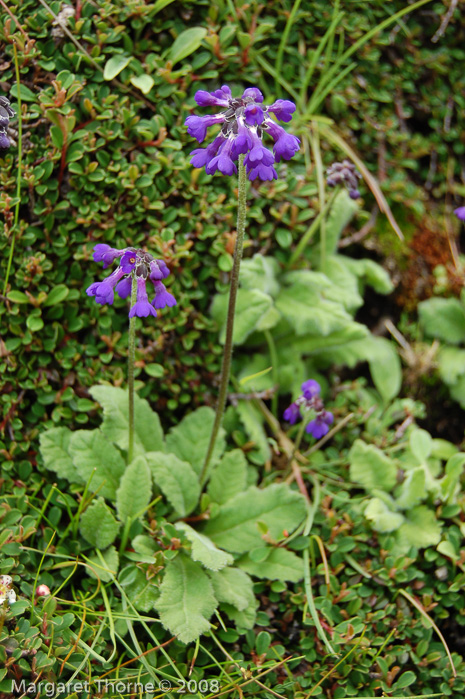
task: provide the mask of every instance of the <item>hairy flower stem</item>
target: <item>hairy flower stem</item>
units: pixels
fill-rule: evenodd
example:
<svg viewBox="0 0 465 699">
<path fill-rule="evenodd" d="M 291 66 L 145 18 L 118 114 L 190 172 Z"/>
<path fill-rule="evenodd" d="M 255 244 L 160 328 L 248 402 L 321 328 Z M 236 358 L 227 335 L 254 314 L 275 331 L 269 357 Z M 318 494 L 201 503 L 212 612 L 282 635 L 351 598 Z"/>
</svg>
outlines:
<svg viewBox="0 0 465 699">
<path fill-rule="evenodd" d="M 6 295 L 14 252 L 16 233 L 18 225 L 19 215 L 19 211 L 21 196 L 21 181 L 22 159 L 22 108 L 20 92 L 20 77 L 17 50 L 16 43 L 13 43 L 14 57 L 17 91 L 18 115 L 18 159 L 17 182 L 16 192 L 17 202 L 15 206 L 12 238 L 3 289 L 3 294 Z"/>
<path fill-rule="evenodd" d="M 231 274 L 229 300 L 226 327 L 226 334 L 222 364 L 221 378 L 216 413 L 207 453 L 200 477 L 201 484 L 205 483 L 207 479 L 209 466 L 222 420 L 226 402 L 229 383 L 233 344 L 233 333 L 236 302 L 239 280 L 240 265 L 242 257 L 246 218 L 246 198 L 247 188 L 246 169 L 243 163 L 245 155 L 240 155 L 238 166 L 238 197 L 237 230 L 232 270 Z"/>
<path fill-rule="evenodd" d="M 129 428 L 128 451 L 128 464 L 132 462 L 134 454 L 134 375 L 135 353 L 135 330 L 136 316 L 129 318 L 128 369 L 128 381 L 129 403 Z M 131 292 L 131 307 L 136 303 L 137 285 L 137 281 L 133 273 Z"/>
</svg>

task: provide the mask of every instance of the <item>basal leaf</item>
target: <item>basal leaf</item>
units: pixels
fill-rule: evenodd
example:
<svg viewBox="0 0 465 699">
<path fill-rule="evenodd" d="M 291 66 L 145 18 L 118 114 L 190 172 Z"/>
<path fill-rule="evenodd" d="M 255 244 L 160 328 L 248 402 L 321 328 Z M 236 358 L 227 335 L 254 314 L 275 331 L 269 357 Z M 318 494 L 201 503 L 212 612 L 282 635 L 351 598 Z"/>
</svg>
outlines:
<svg viewBox="0 0 465 699">
<path fill-rule="evenodd" d="M 190 463 L 196 473 L 200 475 L 207 452 L 215 416 L 214 411 L 208 407 L 201 407 L 186 416 L 178 425 L 171 429 L 166 438 L 167 450 L 182 460 Z M 211 463 L 215 463 L 221 455 L 225 447 L 224 430 L 221 429 L 217 439 Z"/>
<path fill-rule="evenodd" d="M 461 302 L 455 298 L 432 298 L 422 302 L 418 305 L 419 319 L 420 323 L 423 327 L 426 334 L 430 337 L 441 339 L 451 344 L 458 344 L 465 341 L 465 309 Z"/>
<path fill-rule="evenodd" d="M 303 560 L 294 553 L 283 548 L 273 548 L 264 561 L 257 562 L 251 559 L 249 555 L 245 555 L 237 561 L 237 565 L 249 574 L 262 579 L 297 582 L 304 577 Z"/>
<path fill-rule="evenodd" d="M 233 497 L 237 494 L 242 492 L 246 489 L 247 479 L 247 462 L 241 449 L 236 449 L 226 453 L 213 471 L 208 487 L 208 493 L 213 501 L 222 504 Z"/>
<path fill-rule="evenodd" d="M 217 548 L 208 537 L 198 532 L 185 522 L 179 522 L 174 526 L 183 533 L 192 544 L 191 557 L 194 561 L 197 561 L 207 568 L 213 571 L 218 571 L 234 562 L 233 556 Z"/>
<path fill-rule="evenodd" d="M 371 523 L 374 530 L 380 532 L 391 532 L 397 530 L 404 520 L 404 516 L 401 514 L 393 511 L 379 498 L 371 498 L 365 510 L 365 516 Z"/>
<path fill-rule="evenodd" d="M 111 386 L 99 385 L 91 388 L 90 392 L 93 398 L 102 405 L 104 413 L 104 418 L 101 428 L 110 441 L 114 442 L 122 449 L 128 451 L 128 431 L 129 421 L 128 394 L 126 390 Z M 135 435 L 134 452 L 136 456 L 149 451 L 164 451 L 163 433 L 158 415 L 151 408 L 147 401 L 136 395 L 134 408 L 135 416 Z"/>
<path fill-rule="evenodd" d="M 119 519 L 124 523 L 127 519 L 142 515 L 145 509 L 151 500 L 152 486 L 152 479 L 150 469 L 145 458 L 140 455 L 127 467 L 121 479 L 119 487 L 116 494 L 116 504 Z"/>
<path fill-rule="evenodd" d="M 396 537 L 400 545 L 405 549 L 413 546 L 420 548 L 437 545 L 441 538 L 441 525 L 436 519 L 434 511 L 424 505 L 420 505 L 407 512 L 405 522 L 397 530 Z"/>
<path fill-rule="evenodd" d="M 150 452 L 145 455 L 146 461 L 151 470 L 154 480 L 155 485 L 159 487 L 179 516 L 184 517 L 190 513 L 195 507 L 200 496 L 200 487 L 198 479 L 190 464 L 185 461 L 180 460 L 175 454 L 160 452 Z"/>
<path fill-rule="evenodd" d="M 282 539 L 285 531 L 291 533 L 303 520 L 306 514 L 305 500 L 301 494 L 291 489 L 286 484 L 275 484 L 261 490 L 255 487 L 251 487 L 246 491 L 236 496 L 220 507 L 219 515 L 208 522 L 203 531 L 208 536 L 212 539 L 217 546 L 231 552 L 243 553 L 262 544 L 263 540 L 261 532 L 257 525 L 258 521 L 266 526 L 271 537 L 276 540 Z"/>
<path fill-rule="evenodd" d="M 258 329 L 261 321 L 264 319 L 270 320 L 268 314 L 273 308 L 273 300 L 271 296 L 257 289 L 239 289 L 237 295 L 235 319 L 233 335 L 233 340 L 234 344 L 239 345 L 245 342 L 249 335 Z M 228 294 L 217 294 L 213 300 L 211 311 L 213 317 L 220 327 L 220 342 L 224 344 L 226 332 L 226 320 L 228 304 Z M 278 318 L 275 313 L 272 324 L 266 323 L 266 327 L 271 327 L 277 322 Z"/>
<path fill-rule="evenodd" d="M 82 484 L 84 482 L 77 470 L 73 462 L 69 447 L 71 439 L 73 433 L 68 429 L 64 427 L 57 427 L 42 432 L 39 437 L 41 454 L 47 469 L 52 470 L 60 477 L 65 478 L 72 483 L 78 483 Z"/>
<path fill-rule="evenodd" d="M 119 451 L 106 438 L 101 430 L 79 430 L 72 433 L 69 450 L 77 470 L 83 481 L 87 483 L 92 475 L 90 490 L 94 493 L 98 488 L 100 494 L 111 500 L 115 499 L 120 479 L 125 469 L 125 463 Z"/>
<path fill-rule="evenodd" d="M 217 601 L 214 596 L 211 582 L 199 563 L 192 561 L 187 555 L 180 553 L 175 559 L 167 563 L 165 575 L 160 588 L 161 594 L 156 604 L 163 626 L 185 643 L 189 643 L 196 640 L 202 633 L 206 633 L 210 628 L 209 620 L 217 606 Z"/>
<path fill-rule="evenodd" d="M 98 498 L 82 513 L 79 527 L 81 535 L 93 546 L 100 549 L 105 549 L 113 543 L 119 531 L 120 525 L 114 517 L 110 509 L 105 503 L 103 498 Z"/>
<path fill-rule="evenodd" d="M 92 568 L 86 568 L 86 571 L 90 577 L 97 578 L 104 582 L 110 582 L 113 578 L 117 576 L 119 561 L 119 556 L 115 546 L 111 546 L 103 552 L 102 551 L 103 563 L 99 556 L 94 555 L 89 558 Z"/>
<path fill-rule="evenodd" d="M 359 483 L 368 490 L 379 488 L 390 492 L 396 483 L 397 477 L 397 468 L 394 462 L 389 459 L 382 451 L 373 445 L 369 445 L 361 440 L 357 439 L 354 443 L 349 453 L 350 469 L 350 477 L 353 482 Z"/>
<path fill-rule="evenodd" d="M 253 583 L 250 577 L 246 572 L 235 567 L 227 567 L 219 571 L 208 573 L 213 586 L 214 595 L 219 602 L 230 604 L 240 611 L 246 610 L 254 600 Z"/>
</svg>

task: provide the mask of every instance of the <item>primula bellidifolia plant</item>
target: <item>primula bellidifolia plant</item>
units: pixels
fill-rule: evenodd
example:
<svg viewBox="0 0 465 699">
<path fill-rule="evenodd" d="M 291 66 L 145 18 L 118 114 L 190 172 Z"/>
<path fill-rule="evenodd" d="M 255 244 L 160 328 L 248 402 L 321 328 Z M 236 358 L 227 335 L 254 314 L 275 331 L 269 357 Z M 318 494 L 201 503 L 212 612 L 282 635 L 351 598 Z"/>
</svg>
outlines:
<svg viewBox="0 0 465 699">
<path fill-rule="evenodd" d="M 103 407 L 103 421 L 99 429 L 71 431 L 62 426 L 41 433 L 41 453 L 45 466 L 86 493 L 79 521 L 80 544 L 89 560 L 88 574 L 114 586 L 140 611 L 158 610 L 162 625 L 186 644 L 211 629 L 210 617 L 218 610 L 227 615 L 241 632 L 254 626 L 257 606 L 251 575 L 268 580 L 299 581 L 304 577 L 304 561 L 286 546 L 288 539 L 303 529 L 305 517 L 311 526 L 306 497 L 284 482 L 257 488 L 257 470 L 249 465 L 242 449 L 226 450 L 225 432 L 221 425 L 230 371 L 233 322 L 246 215 L 246 177 L 268 179 L 277 175 L 272 163 L 294 155 L 300 142 L 270 119 L 270 113 L 287 122 L 295 108 L 291 102 L 279 100 L 267 108 L 258 89 L 248 88 L 240 99 L 233 99 L 228 87 L 212 93 L 197 92 L 198 103 L 223 106 L 224 112 L 215 117 L 189 117 L 189 127 L 202 141 L 208 124 L 221 123 L 223 129 L 208 152 L 210 171 L 239 172 L 238 226 L 229 305 L 228 326 L 217 412 L 206 406 L 189 413 L 165 436 L 158 414 L 134 392 L 135 317 L 157 316 L 157 310 L 177 303 L 163 284 L 170 271 L 164 262 L 137 248 L 116 249 L 100 242 L 94 249 L 94 259 L 106 268 L 118 260 L 118 266 L 105 280 L 92 283 L 86 291 L 100 304 L 112 304 L 116 294 L 123 299 L 131 296 L 129 346 L 128 392 L 120 387 L 100 385 L 90 388 L 90 394 Z M 274 156 L 261 142 L 266 131 L 275 139 Z M 140 523 L 148 510 L 152 527 Z M 153 285 L 154 297 L 150 300 L 148 291 Z M 194 162 L 204 159 L 197 151 Z M 113 544 L 119 536 L 119 550 Z"/>
<path fill-rule="evenodd" d="M 240 97 L 233 97 L 230 88 L 225 85 L 211 93 L 200 89 L 194 96 L 198 106 L 213 106 L 223 108 L 217 115 L 200 116 L 192 115 L 186 118 L 187 132 L 201 143 L 205 140 L 208 126 L 221 125 L 221 130 L 209 146 L 192 151 L 191 163 L 196 167 L 204 167 L 209 175 L 217 171 L 228 176 L 238 172 L 238 209 L 236 239 L 231 277 L 221 378 L 216 414 L 209 447 L 201 475 L 202 482 L 207 481 L 209 464 L 220 427 L 226 402 L 230 373 L 233 339 L 234 318 L 246 221 L 246 176 L 251 180 L 268 180 L 277 179 L 277 173 L 273 165 L 283 159 L 290 160 L 300 148 L 300 140 L 275 122 L 271 115 L 284 122 L 290 122 L 296 107 L 292 101 L 279 99 L 269 106 L 264 105 L 262 92 L 256 87 L 247 88 Z M 273 153 L 263 145 L 263 138 L 267 134 L 274 140 Z"/>
</svg>

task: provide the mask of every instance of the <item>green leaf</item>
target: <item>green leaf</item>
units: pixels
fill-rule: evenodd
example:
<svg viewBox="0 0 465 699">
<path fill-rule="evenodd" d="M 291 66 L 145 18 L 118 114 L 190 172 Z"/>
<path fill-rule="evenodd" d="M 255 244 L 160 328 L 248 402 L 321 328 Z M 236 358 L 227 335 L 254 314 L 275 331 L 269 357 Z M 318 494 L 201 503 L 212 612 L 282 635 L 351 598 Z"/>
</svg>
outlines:
<svg viewBox="0 0 465 699">
<path fill-rule="evenodd" d="M 155 82 L 151 75 L 143 74 L 142 75 L 136 76 L 131 77 L 130 82 L 144 94 L 148 94 L 152 88 Z"/>
<path fill-rule="evenodd" d="M 227 567 L 219 571 L 210 573 L 209 576 L 212 583 L 214 594 L 217 600 L 221 603 L 226 603 L 235 607 L 239 611 L 245 611 L 255 599 L 253 589 L 253 582 L 247 573 L 235 567 Z"/>
<path fill-rule="evenodd" d="M 411 671 L 406 671 L 400 676 L 398 680 L 394 683 L 390 689 L 394 692 L 407 687 L 413 684 L 417 680 L 415 673 Z"/>
<path fill-rule="evenodd" d="M 465 340 L 465 309 L 458 299 L 452 298 L 432 298 L 422 302 L 418 305 L 419 319 L 420 323 L 423 327 L 426 334 L 431 337 L 440 339 L 452 344 L 459 344 Z"/>
<path fill-rule="evenodd" d="M 132 605 L 139 611 L 147 613 L 154 609 L 159 598 L 159 591 L 157 586 L 151 578 L 147 579 L 145 571 L 139 570 L 133 566 L 131 566 L 120 573 L 120 581 L 122 586 Z M 127 571 L 129 576 L 124 575 Z"/>
<path fill-rule="evenodd" d="M 207 34 L 207 29 L 203 27 L 192 27 L 180 33 L 174 42 L 170 50 L 169 57 L 173 65 L 195 52 L 200 46 L 202 41 Z"/>
<path fill-rule="evenodd" d="M 202 407 L 187 415 L 176 427 L 171 429 L 166 438 L 167 449 L 181 459 L 191 464 L 197 474 L 201 473 L 207 452 L 215 416 L 213 409 L 206 407 Z M 224 430 L 220 429 L 211 462 L 213 465 L 219 459 L 225 448 Z"/>
<path fill-rule="evenodd" d="M 19 86 L 19 92 L 22 102 L 37 102 L 37 95 L 33 92 L 25 85 L 21 82 Z M 10 99 L 12 98 L 16 100 L 18 99 L 18 85 L 15 83 L 10 89 L 9 93 Z"/>
<path fill-rule="evenodd" d="M 59 477 L 65 478 L 71 483 L 77 483 L 82 484 L 84 481 L 80 476 L 73 462 L 69 447 L 71 438 L 73 433 L 68 429 L 64 427 L 56 427 L 43 432 L 39 435 L 40 447 L 40 451 L 46 468 L 57 473 Z"/>
<path fill-rule="evenodd" d="M 87 567 L 86 571 L 90 577 L 98 579 L 104 582 L 111 582 L 113 578 L 117 575 L 119 563 L 119 556 L 117 551 L 114 546 L 111 546 L 102 553 L 104 560 L 103 564 L 99 556 L 94 555 L 89 558 L 89 562 L 92 564 L 92 568 Z"/>
<path fill-rule="evenodd" d="M 174 526 L 183 533 L 192 544 L 191 557 L 194 561 L 197 561 L 207 568 L 213 571 L 218 571 L 234 562 L 233 556 L 217 548 L 209 538 L 198 532 L 185 522 L 179 522 Z"/>
<path fill-rule="evenodd" d="M 456 551 L 454 547 L 450 541 L 445 540 L 440 542 L 436 548 L 436 550 L 444 556 L 450 558 L 454 561 L 458 560 L 458 556 Z"/>
<path fill-rule="evenodd" d="M 181 642 L 188 643 L 194 641 L 202 634 L 207 632 L 210 628 L 209 620 L 218 605 L 213 593 L 213 587 L 207 575 L 199 564 L 193 561 L 187 556 L 181 553 L 172 561 L 167 563 L 165 575 L 160 587 L 161 594 L 156 604 L 163 626 L 178 637 Z"/>
<path fill-rule="evenodd" d="M 243 289 L 251 290 L 258 290 L 272 297 L 276 296 L 279 292 L 280 288 L 280 284 L 278 281 L 278 277 L 280 270 L 279 263 L 272 257 L 267 257 L 257 253 L 250 259 L 246 259 L 242 261 L 240 272 L 240 284 Z"/>
<path fill-rule="evenodd" d="M 358 209 L 358 205 L 356 201 L 351 199 L 345 189 L 342 189 L 337 195 L 328 214 L 326 224 L 326 247 L 327 255 L 331 255 L 337 251 L 338 243 L 343 230 L 351 220 Z"/>
<path fill-rule="evenodd" d="M 395 345 L 390 341 L 385 338 L 380 337 L 376 337 L 372 335 L 366 339 L 366 344 L 365 349 L 367 353 L 366 358 L 369 364 L 371 374 L 376 387 L 385 402 L 388 402 L 398 395 L 402 384 L 402 372 L 401 363 Z"/>
<path fill-rule="evenodd" d="M 457 492 L 460 488 L 459 484 L 465 462 L 465 453 L 458 453 L 451 456 L 448 460 L 445 469 L 445 474 L 440 483 L 441 494 L 443 501 L 449 504 L 452 503 Z"/>
<path fill-rule="evenodd" d="M 31 332 L 35 332 L 40 331 L 44 327 L 44 323 L 41 317 L 36 315 L 32 314 L 27 317 L 26 322 L 27 327 Z"/>
<path fill-rule="evenodd" d="M 379 498 L 372 498 L 369 501 L 364 513 L 366 518 L 371 522 L 374 530 L 380 532 L 391 532 L 397 530 L 404 520 L 404 516 L 402 514 L 391 511 L 387 505 Z"/>
<path fill-rule="evenodd" d="M 99 385 L 91 388 L 90 392 L 93 398 L 102 405 L 104 413 L 104 418 L 101 429 L 110 441 L 114 442 L 122 449 L 128 451 L 129 420 L 128 395 L 126 390 L 111 386 Z M 136 394 L 134 407 L 135 417 L 135 427 L 134 450 L 135 456 L 143 454 L 148 451 L 164 451 L 163 433 L 158 415 L 151 408 L 147 401 Z"/>
<path fill-rule="evenodd" d="M 408 509 L 425 499 L 427 495 L 425 471 L 422 467 L 411 470 L 407 473 L 404 481 L 400 487 L 398 496 L 396 500 L 396 506 L 402 509 Z"/>
<path fill-rule="evenodd" d="M 188 515 L 196 506 L 200 495 L 200 486 L 196 475 L 189 463 L 181 460 L 174 454 L 161 452 L 149 452 L 144 456 L 152 472 L 155 484 L 159 487 L 179 516 L 184 517 Z"/>
<path fill-rule="evenodd" d="M 270 553 L 264 561 L 258 562 L 251 559 L 249 555 L 245 555 L 237 561 L 237 565 L 251 575 L 263 579 L 297 582 L 304 577 L 303 560 L 294 553 L 283 548 L 273 548 Z"/>
<path fill-rule="evenodd" d="M 52 288 L 48 295 L 46 300 L 43 305 L 46 306 L 52 306 L 57 304 L 61 302 L 66 299 L 69 293 L 69 288 L 63 284 L 59 284 Z"/>
<path fill-rule="evenodd" d="M 242 289 L 238 289 L 233 336 L 233 343 L 237 345 L 244 343 L 248 336 L 253 332 L 261 328 L 262 330 L 270 328 L 277 320 L 277 316 L 275 315 L 271 326 L 267 322 L 264 328 L 261 322 L 270 318 L 269 313 L 273 308 L 273 299 L 268 295 L 256 289 L 252 290 Z M 226 321 L 228 302 L 228 294 L 218 294 L 214 297 L 211 309 L 212 316 L 221 327 L 220 334 L 220 342 L 224 344 L 226 333 Z"/>
<path fill-rule="evenodd" d="M 79 430 L 72 433 L 69 445 L 69 450 L 78 473 L 84 482 L 88 482 L 91 476 L 90 489 L 92 493 L 98 489 L 100 494 L 110 500 L 115 500 L 120 479 L 125 469 L 125 463 L 119 451 L 106 438 L 101 430 Z"/>
<path fill-rule="evenodd" d="M 368 491 L 379 488 L 389 491 L 395 486 L 397 478 L 397 468 L 394 462 L 389 459 L 383 452 L 373 445 L 369 445 L 361 440 L 356 439 L 349 453 L 350 469 L 350 477 L 353 482 L 362 484 Z"/>
<path fill-rule="evenodd" d="M 155 363 L 147 364 L 144 368 L 145 372 L 150 376 L 157 378 L 159 378 L 163 376 L 165 372 L 163 366 L 159 364 Z"/>
<path fill-rule="evenodd" d="M 431 454 L 433 447 L 433 440 L 430 434 L 426 430 L 420 429 L 415 429 L 410 433 L 409 442 L 410 449 L 419 463 L 424 463 Z"/>
<path fill-rule="evenodd" d="M 113 543 L 119 531 L 120 525 L 114 517 L 111 511 L 102 498 L 98 498 L 81 514 L 79 530 L 82 536 L 93 546 L 100 549 L 105 549 Z"/>
<path fill-rule="evenodd" d="M 257 408 L 253 405 L 251 401 L 241 400 L 236 407 L 237 412 L 241 420 L 250 439 L 253 443 L 258 457 L 257 462 L 264 464 L 271 456 L 271 450 L 267 435 L 263 425 L 263 419 Z"/>
<path fill-rule="evenodd" d="M 305 500 L 301 494 L 291 489 L 286 484 L 275 484 L 261 490 L 253 486 L 243 493 L 239 494 L 220 507 L 218 516 L 208 522 L 203 531 L 208 536 L 212 539 L 217 546 L 231 552 L 243 553 L 264 543 L 263 538 L 257 525 L 258 521 L 264 523 L 268 529 L 271 537 L 276 540 L 282 539 L 286 530 L 290 534 L 303 520 L 306 514 Z"/>
<path fill-rule="evenodd" d="M 340 260 L 342 258 L 346 267 L 359 278 L 360 282 L 364 282 L 372 287 L 377 293 L 384 294 L 388 294 L 392 292 L 393 288 L 393 284 L 387 271 L 380 265 L 372 260 L 366 258 L 360 259 L 356 259 L 344 256 L 338 256 Z"/>
<path fill-rule="evenodd" d="M 239 448 L 225 454 L 218 465 L 213 470 L 208 487 L 208 493 L 213 501 L 222 504 L 233 497 L 237 494 L 242 492 L 246 489 L 247 481 L 247 462 L 243 453 Z"/>
<path fill-rule="evenodd" d="M 404 522 L 397 531 L 397 538 L 401 546 L 407 550 L 411 545 L 419 548 L 437 545 L 441 538 L 441 524 L 436 520 L 434 511 L 429 509 L 427 506 L 422 505 L 412 509 L 406 514 L 406 518 Z"/>
<path fill-rule="evenodd" d="M 139 456 L 127 467 L 121 479 L 119 487 L 116 494 L 116 505 L 119 519 L 124 523 L 128 519 L 142 516 L 151 499 L 152 489 L 152 481 L 150 469 L 144 457 Z"/>
<path fill-rule="evenodd" d="M 113 56 L 106 62 L 103 75 L 105 80 L 109 81 L 115 78 L 128 65 L 131 60 L 131 56 L 126 56 L 119 54 Z"/>
</svg>

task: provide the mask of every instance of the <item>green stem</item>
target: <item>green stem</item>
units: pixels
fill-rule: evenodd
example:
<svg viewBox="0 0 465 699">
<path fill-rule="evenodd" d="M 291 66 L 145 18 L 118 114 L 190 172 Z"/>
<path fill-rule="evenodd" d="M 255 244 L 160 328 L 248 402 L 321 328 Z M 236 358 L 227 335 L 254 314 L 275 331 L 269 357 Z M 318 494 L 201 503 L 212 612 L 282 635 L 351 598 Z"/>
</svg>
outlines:
<svg viewBox="0 0 465 699">
<path fill-rule="evenodd" d="M 13 43 L 15 69 L 17 89 L 18 115 L 18 161 L 17 180 L 16 195 L 17 201 L 15 207 L 12 239 L 3 290 L 3 295 L 6 295 L 13 257 L 15 245 L 15 240 L 19 217 L 19 212 L 21 193 L 21 181 L 22 159 L 22 107 L 20 93 L 20 77 L 16 43 Z"/>
<path fill-rule="evenodd" d="M 134 376 L 135 354 L 135 329 L 136 317 L 129 318 L 128 369 L 128 382 L 129 404 L 129 428 L 128 451 L 128 464 L 132 462 L 134 454 Z M 134 275 L 132 279 L 131 296 L 131 307 L 136 303 L 137 287 L 138 286 Z"/>
<path fill-rule="evenodd" d="M 321 155 L 319 135 L 318 124 L 312 125 L 311 138 L 311 143 L 313 158 L 315 164 L 320 204 L 320 210 L 324 210 L 325 206 L 325 181 L 324 170 Z M 326 257 L 327 253 L 326 228 L 326 222 L 324 217 L 322 216 L 320 228 L 320 268 L 323 273 L 326 271 Z"/>
<path fill-rule="evenodd" d="M 278 357 L 274 340 L 270 330 L 265 330 L 264 333 L 268 346 L 272 365 L 272 375 L 275 392 L 273 393 L 272 400 L 272 412 L 275 417 L 277 417 L 278 399 L 278 387 L 279 383 L 278 366 Z"/>
<path fill-rule="evenodd" d="M 233 344 L 233 333 L 236 302 L 239 280 L 239 276 L 246 222 L 246 200 L 247 186 L 246 169 L 243 163 L 244 155 L 240 155 L 238 167 L 238 197 L 237 230 L 232 270 L 231 274 L 229 300 L 226 327 L 226 335 L 223 355 L 221 377 L 216 413 L 207 453 L 200 477 L 201 484 L 207 481 L 209 463 L 212 457 L 217 437 L 221 424 L 226 403 L 230 374 Z"/>
<path fill-rule="evenodd" d="M 327 214 L 333 203 L 339 188 L 336 188 L 324 206 L 320 211 L 308 229 L 302 237 L 289 260 L 287 267 L 290 268 L 302 255 L 306 247 L 318 228 L 324 216 Z"/>
</svg>

